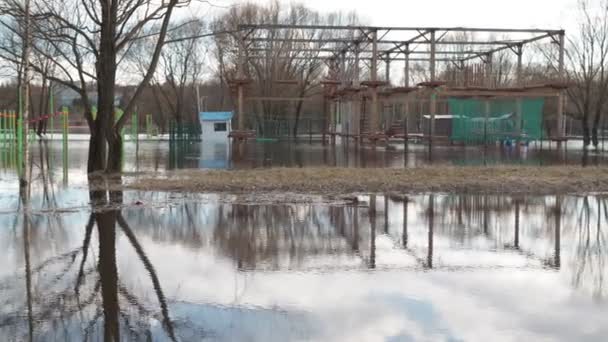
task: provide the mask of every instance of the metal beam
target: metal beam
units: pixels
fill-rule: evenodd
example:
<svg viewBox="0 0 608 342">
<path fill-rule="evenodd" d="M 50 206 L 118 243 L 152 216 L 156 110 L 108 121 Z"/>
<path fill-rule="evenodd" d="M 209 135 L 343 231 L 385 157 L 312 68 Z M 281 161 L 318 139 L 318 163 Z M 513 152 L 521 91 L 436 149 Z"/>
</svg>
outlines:
<svg viewBox="0 0 608 342">
<path fill-rule="evenodd" d="M 522 76 L 523 68 L 523 60 L 522 62 L 523 56 L 523 45 L 519 44 L 521 45 L 517 45 L 517 70 L 516 68 L 517 84 L 519 86 L 523 86 L 523 74 Z"/>
<path fill-rule="evenodd" d="M 333 56 L 309 56 L 273 56 L 272 58 L 286 59 L 295 60 L 323 60 L 332 59 Z M 460 61 L 460 58 L 436 58 L 435 61 L 440 62 L 445 62 Z M 409 62 L 430 62 L 430 58 L 409 58 Z M 359 56 L 359 61 L 368 61 L 372 60 L 372 56 Z M 263 59 L 268 57 L 261 55 L 256 56 L 248 56 L 248 59 Z M 391 61 L 406 61 L 406 58 L 400 57 L 391 58 Z M 353 57 L 346 57 L 346 61 L 352 61 L 357 60 Z"/>
<path fill-rule="evenodd" d="M 563 138 L 565 135 L 565 124 L 563 114 L 565 105 L 564 104 L 565 97 L 562 89 L 559 93 L 558 100 L 557 113 L 557 133 L 559 138 Z M 565 44 L 565 34 L 560 32 L 558 39 L 559 44 L 558 47 L 559 51 L 558 52 L 558 77 L 560 82 L 564 81 L 564 66 Z M 558 142 L 558 146 L 562 147 L 561 146 L 561 142 Z"/>
<path fill-rule="evenodd" d="M 387 54 L 385 61 L 385 80 L 390 86 L 390 66 L 391 62 L 390 58 L 390 54 Z"/>
<path fill-rule="evenodd" d="M 247 51 L 256 52 L 277 51 L 286 52 L 298 52 L 302 53 L 307 52 L 327 52 L 340 54 L 345 51 L 342 49 L 320 48 L 304 48 L 300 49 L 296 48 L 292 49 L 279 49 L 275 50 L 268 48 L 251 48 Z M 486 51 L 478 50 L 465 50 L 461 51 L 435 51 L 435 55 L 449 55 L 482 54 L 486 54 Z M 431 53 L 431 51 L 421 50 L 416 51 L 410 51 L 409 53 L 413 55 L 427 55 Z M 398 53 L 393 49 L 387 50 L 378 49 L 378 55 L 384 55 L 392 53 Z M 374 52 L 371 50 L 359 50 L 359 53 L 366 53 L 370 54 Z"/>
<path fill-rule="evenodd" d="M 366 39 L 333 38 L 322 39 L 322 38 L 315 39 L 293 38 L 278 38 L 274 37 L 272 38 L 257 37 L 245 39 L 246 41 L 253 42 L 275 42 L 298 43 L 323 44 L 340 43 L 351 43 L 368 41 Z M 517 44 L 521 40 L 503 40 L 481 41 L 465 41 L 443 40 L 438 40 L 435 45 L 502 45 Z M 398 40 L 382 40 L 378 39 L 378 44 L 384 44 L 399 45 L 408 41 Z M 430 45 L 430 42 L 426 40 L 421 40 L 419 41 L 410 41 L 413 43 L 424 45 Z"/>
<path fill-rule="evenodd" d="M 278 24 L 242 24 L 238 26 L 238 30 L 255 29 L 269 30 L 284 29 L 315 30 L 340 30 L 353 31 L 357 30 L 374 31 L 381 31 L 385 30 L 398 31 L 428 31 L 432 30 L 437 31 L 470 32 L 506 33 L 547 33 L 558 34 L 562 30 L 542 29 L 521 29 L 499 28 L 460 27 L 389 27 L 349 25 L 345 26 L 341 25 L 300 25 Z"/>
<path fill-rule="evenodd" d="M 405 87 L 409 87 L 409 79 L 410 75 L 409 71 L 410 67 L 409 64 L 410 60 L 410 56 L 409 45 L 406 45 L 405 48 L 404 61 L 405 59 L 404 72 L 404 85 Z"/>
<path fill-rule="evenodd" d="M 494 85 L 493 78 L 493 55 L 492 53 L 488 53 L 486 60 L 486 76 L 485 74 L 486 80 L 485 78 L 486 87 L 490 88 Z"/>
<path fill-rule="evenodd" d="M 379 111 L 378 90 L 375 85 L 370 88 L 371 94 L 371 112 L 370 129 L 372 134 L 376 134 L 378 127 Z M 372 35 L 372 49 L 373 49 L 370 74 L 372 83 L 377 81 L 377 67 L 378 61 L 377 44 L 378 32 L 373 30 Z"/>
<path fill-rule="evenodd" d="M 549 33 L 527 39 L 521 41 L 517 43 L 510 44 L 500 47 L 479 53 L 477 55 L 468 57 L 462 60 L 465 60 L 463 61 L 469 60 L 493 53 L 494 53 L 508 49 L 514 46 L 527 44 L 553 36 L 554 33 Z"/>
<path fill-rule="evenodd" d="M 431 50 L 430 63 L 430 81 L 433 82 L 436 80 L 436 44 L 436 31 L 432 30 L 430 33 L 430 39 L 431 45 L 430 52 Z M 435 134 L 435 126 L 436 104 L 436 95 L 434 89 L 431 95 L 430 104 L 429 109 L 431 118 L 429 134 L 429 145 L 431 145 L 433 138 Z"/>
<path fill-rule="evenodd" d="M 416 41 L 418 39 L 427 36 L 425 35 L 429 33 L 429 31 L 423 31 L 416 36 L 410 39 L 399 44 L 395 44 L 396 46 L 386 51 L 386 53 L 390 53 L 396 51 L 409 44 Z"/>
<path fill-rule="evenodd" d="M 435 74 L 436 64 L 435 66 L 436 58 L 436 44 L 435 46 L 436 38 L 436 33 L 434 30 L 430 32 L 431 36 L 430 41 L 431 41 L 430 52 L 430 56 L 429 60 L 431 64 L 430 67 L 430 73 L 431 81 L 435 81 Z"/>
<path fill-rule="evenodd" d="M 237 127 L 239 131 L 243 131 L 245 128 L 244 98 L 244 91 L 243 86 L 240 82 L 237 86 L 237 111 L 238 109 L 237 117 L 238 125 Z M 244 70 L 246 61 L 245 56 L 243 36 L 239 34 L 238 41 L 238 53 L 237 78 L 244 79 Z"/>
</svg>

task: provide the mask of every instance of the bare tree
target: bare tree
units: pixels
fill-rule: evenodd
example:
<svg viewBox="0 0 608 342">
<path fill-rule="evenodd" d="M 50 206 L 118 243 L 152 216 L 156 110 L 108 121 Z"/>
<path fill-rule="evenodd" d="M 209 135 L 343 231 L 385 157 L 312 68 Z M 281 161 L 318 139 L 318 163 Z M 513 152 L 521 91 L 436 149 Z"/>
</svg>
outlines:
<svg viewBox="0 0 608 342">
<path fill-rule="evenodd" d="M 608 76 L 607 72 L 608 60 L 608 0 L 578 0 L 580 20 L 578 33 L 570 36 L 568 42 L 567 57 L 568 67 L 566 72 L 569 79 L 573 84 L 568 90 L 568 96 L 582 119 L 584 144 L 586 147 L 592 143 L 597 147 L 598 143 L 598 130 L 601 117 L 605 110 L 608 97 Z"/>
<path fill-rule="evenodd" d="M 142 0 L 113 1 L 107 0 L 45 0 L 32 3 L 32 18 L 33 50 L 53 61 L 56 73 L 47 77 L 51 80 L 61 84 L 77 92 L 80 96 L 85 108 L 84 114 L 91 132 L 88 168 L 89 172 L 104 170 L 111 172 L 120 172 L 122 140 L 119 133 L 133 111 L 136 100 L 150 81 L 158 64 L 173 12 L 177 8 L 189 5 L 192 0 L 168 0 L 164 1 Z M 122 61 L 134 42 L 142 38 L 147 27 L 159 26 L 159 31 L 154 33 L 155 41 L 147 71 L 136 87 L 131 97 L 125 101 L 124 115 L 119 119 L 114 118 L 117 76 Z M 0 6 L 0 12 L 4 14 L 1 23 L 3 27 L 10 29 L 9 23 L 23 16 L 24 11 L 18 0 L 6 0 Z M 93 117 L 89 95 L 88 81 L 96 84 L 98 109 L 96 117 Z M 41 48 L 35 41 L 50 43 L 53 49 L 51 53 Z M 2 49 L 5 59 L 14 59 L 9 50 Z M 42 73 L 43 69 L 40 65 L 32 64 L 32 70 Z"/>
<path fill-rule="evenodd" d="M 205 27 L 202 21 L 197 19 L 189 19 L 176 23 L 167 36 L 167 42 L 160 55 L 158 69 L 151 82 L 152 89 L 159 102 L 159 107 L 166 107 L 179 126 L 183 123 L 185 114 L 193 114 L 197 109 L 197 103 L 195 97 L 195 88 L 200 80 L 206 60 L 206 47 L 204 38 L 180 39 L 184 37 L 200 37 L 204 36 Z M 133 49 L 133 58 L 140 73 L 145 74 L 150 65 L 147 57 L 154 46 L 154 40 L 145 39 Z"/>
<path fill-rule="evenodd" d="M 327 47 L 328 43 L 317 43 L 324 38 L 331 38 L 332 30 L 293 29 L 295 30 L 257 30 L 246 34 L 248 38 L 247 42 L 245 72 L 252 83 L 249 89 L 250 95 L 265 98 L 273 97 L 295 98 L 295 101 L 278 101 L 262 100 L 249 103 L 249 112 L 255 116 L 257 129 L 264 134 L 264 130 L 275 128 L 270 122 L 280 122 L 293 124 L 290 128 L 293 135 L 297 135 L 300 120 L 307 103 L 302 99 L 319 93 L 318 84 L 328 67 L 318 58 L 321 53 L 317 50 Z M 324 16 L 302 5 L 294 5 L 284 8 L 276 1 L 266 6 L 248 4 L 237 8 L 233 8 L 214 22 L 213 26 L 216 31 L 236 30 L 239 24 L 256 23 L 303 25 L 326 25 L 355 24 L 359 22 L 358 17 L 353 14 L 332 13 Z M 218 35 L 215 40 L 221 85 L 226 86 L 231 79 L 236 77 L 240 32 L 229 35 Z M 352 65 L 347 68 L 352 70 Z"/>
</svg>

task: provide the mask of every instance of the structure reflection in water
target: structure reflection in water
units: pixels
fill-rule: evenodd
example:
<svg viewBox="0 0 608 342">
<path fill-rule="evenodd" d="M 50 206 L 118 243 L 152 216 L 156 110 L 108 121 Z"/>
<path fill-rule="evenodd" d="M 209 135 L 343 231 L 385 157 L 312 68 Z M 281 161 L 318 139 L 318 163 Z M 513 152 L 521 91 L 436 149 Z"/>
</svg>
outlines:
<svg viewBox="0 0 608 342">
<path fill-rule="evenodd" d="M 228 195 L 185 195 L 139 192 L 89 192 L 86 187 L 64 187 L 61 173 L 41 162 L 44 168 L 33 172 L 35 188 L 27 203 L 7 190 L 0 197 L 0 245 L 5 253 L 0 270 L 0 340 L 50 341 L 83 340 L 201 340 L 201 336 L 216 340 L 340 340 L 364 336 L 372 340 L 410 334 L 414 340 L 439 339 L 601 340 L 608 332 L 605 279 L 607 250 L 608 195 L 519 197 L 515 196 L 442 194 L 357 196 L 340 199 L 315 198 L 277 204 L 276 200 Z M 474 316 L 505 336 L 483 335 L 478 326 L 462 323 L 461 316 Z M 584 328 L 571 329 L 572 317 L 585 317 Z M 52 155 L 33 154 L 33 158 L 54 159 Z M 71 185 L 79 180 L 78 174 L 70 173 Z M 507 329 L 499 322 L 512 322 Z"/>
<path fill-rule="evenodd" d="M 515 197 L 458 195 L 370 196 L 346 199 L 346 203 L 309 203 L 254 205 L 236 196 L 187 196 L 168 205 L 139 208 L 123 206 L 137 198 L 145 203 L 163 203 L 169 194 L 126 193 L 126 201 L 121 192 L 91 192 L 92 213 L 73 212 L 40 218 L 29 214 L 25 221 L 4 213 L 2 222 L 12 222 L 14 234 L 2 233 L 1 241 L 10 256 L 5 263 L 0 289 L 4 304 L 0 319 L 0 335 L 10 339 L 35 340 L 85 339 L 89 336 L 103 336 L 106 340 L 155 338 L 163 340 L 179 340 L 191 336 L 254 336 L 264 327 L 240 326 L 230 328 L 210 317 L 221 312 L 232 319 L 264 320 L 277 309 L 285 311 L 269 321 L 289 326 L 283 333 L 292 337 L 293 330 L 323 337 L 314 306 L 303 317 L 287 298 L 264 304 L 255 298 L 272 295 L 257 287 L 247 288 L 248 277 L 269 272 L 297 276 L 323 274 L 338 278 L 372 269 L 400 276 L 413 272 L 447 272 L 455 277 L 462 272 L 483 272 L 490 278 L 503 270 L 533 277 L 556 271 L 568 278 L 560 280 L 577 293 L 590 295 L 598 304 L 604 299 L 605 246 L 606 196 Z M 217 286 L 227 286 L 238 278 L 243 282 L 234 301 L 197 287 L 207 281 Z M 199 269 L 194 260 L 210 266 L 199 270 L 206 275 L 192 284 L 190 268 Z M 293 296 L 307 295 L 307 289 L 295 286 Z M 227 261 L 237 273 L 230 280 Z M 178 259 L 163 260 L 166 255 L 182 256 Z M 173 276 L 160 277 L 155 260 L 164 274 Z M 248 308 L 247 314 L 229 308 Z M 171 300 L 164 294 L 167 286 L 172 296 Z M 18 235 L 23 244 L 13 243 Z M 185 269 L 175 266 L 181 263 L 188 265 Z M 292 317 L 303 318 L 296 324 Z"/>
</svg>

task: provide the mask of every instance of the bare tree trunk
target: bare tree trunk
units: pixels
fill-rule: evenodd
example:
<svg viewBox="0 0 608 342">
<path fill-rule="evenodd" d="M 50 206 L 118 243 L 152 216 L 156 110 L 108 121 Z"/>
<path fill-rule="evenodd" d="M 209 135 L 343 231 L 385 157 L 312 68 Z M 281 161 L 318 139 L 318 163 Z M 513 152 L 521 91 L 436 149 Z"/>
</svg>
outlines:
<svg viewBox="0 0 608 342">
<path fill-rule="evenodd" d="M 50 88 L 47 87 L 47 79 L 45 75 L 43 75 L 42 84 L 39 103 L 38 116 L 39 117 L 43 116 L 45 112 L 46 108 L 48 108 L 48 98 L 47 93 Z M 38 120 L 36 127 L 36 135 L 41 136 L 46 130 L 46 124 L 48 119 L 43 120 Z"/>
<path fill-rule="evenodd" d="M 89 174 L 96 171 L 101 171 L 105 169 L 106 155 L 107 148 L 106 147 L 105 131 L 104 131 L 102 126 L 96 119 L 90 127 L 90 132 L 91 136 L 89 142 L 89 149 L 87 170 Z"/>
<path fill-rule="evenodd" d="M 38 113 L 36 107 L 36 103 L 34 100 L 34 94 L 33 94 L 31 85 L 29 85 L 28 88 L 28 100 L 30 105 L 29 106 L 29 119 L 32 120 L 35 118 L 39 118 L 40 116 L 39 111 Z M 26 123 L 29 127 L 29 129 L 34 129 L 37 127 L 38 123 L 36 122 L 34 123 Z"/>
<path fill-rule="evenodd" d="M 164 111 L 164 107 L 161 101 L 159 91 L 156 85 L 153 85 L 151 88 L 154 96 L 153 97 L 157 106 L 158 110 L 158 116 L 153 116 L 153 118 L 160 129 L 160 134 L 163 134 L 167 132 L 167 116 Z"/>
<path fill-rule="evenodd" d="M 183 108 L 183 104 L 181 94 L 177 94 L 177 98 L 176 109 L 174 115 L 178 129 L 179 130 L 183 129 L 182 128 L 183 122 L 184 121 L 182 116 Z"/>
<path fill-rule="evenodd" d="M 224 108 L 225 106 L 225 77 L 224 79 L 225 70 L 223 54 L 220 49 L 219 56 L 219 70 L 220 92 L 220 108 Z"/>
<path fill-rule="evenodd" d="M 29 157 L 28 135 L 30 103 L 29 98 L 30 88 L 29 90 L 30 81 L 29 77 L 30 61 L 30 0 L 25 0 L 25 13 L 24 28 L 25 36 L 23 40 L 23 54 L 22 58 L 23 78 L 22 98 L 24 102 L 23 105 L 22 119 L 23 131 L 23 147 L 21 166 L 20 164 L 21 172 L 19 181 L 20 185 L 20 188 L 29 188 L 30 177 L 30 172 L 28 167 Z"/>
<path fill-rule="evenodd" d="M 92 134 L 90 147 L 102 148 L 100 147 L 107 142 L 108 148 L 106 167 L 106 172 L 119 172 L 121 163 L 121 144 L 120 135 L 116 133 L 113 129 L 115 118 L 115 107 L 114 109 L 116 72 L 117 65 L 116 60 L 116 48 L 114 40 L 116 28 L 117 5 L 113 2 L 102 6 L 102 20 L 100 38 L 99 56 L 97 62 L 98 111 L 94 129 L 101 134 Z M 96 168 L 89 172 L 103 170 Z M 89 158 L 98 158 L 89 154 Z M 98 163 L 88 163 L 93 165 L 98 166 Z"/>
<path fill-rule="evenodd" d="M 303 105 L 303 101 L 301 100 L 299 100 L 296 107 L 295 118 L 293 130 L 293 137 L 297 139 L 299 125 L 301 113 Z M 299 95 L 302 96 L 304 95 Z"/>
<path fill-rule="evenodd" d="M 592 131 L 592 136 L 591 138 L 593 146 L 597 148 L 599 144 L 598 132 L 599 128 L 600 121 L 601 115 L 601 109 L 598 108 L 596 111 L 593 122 Z"/>
<path fill-rule="evenodd" d="M 122 168 L 122 149 L 123 143 L 121 135 L 117 131 L 113 130 L 108 136 L 108 155 L 106 168 L 106 172 L 111 173 L 119 173 Z"/>
<path fill-rule="evenodd" d="M 588 115 L 586 111 L 583 115 L 582 121 L 583 135 L 583 142 L 585 147 L 587 147 L 590 145 L 591 141 L 590 137 L 591 137 L 589 124 L 588 119 Z"/>
</svg>

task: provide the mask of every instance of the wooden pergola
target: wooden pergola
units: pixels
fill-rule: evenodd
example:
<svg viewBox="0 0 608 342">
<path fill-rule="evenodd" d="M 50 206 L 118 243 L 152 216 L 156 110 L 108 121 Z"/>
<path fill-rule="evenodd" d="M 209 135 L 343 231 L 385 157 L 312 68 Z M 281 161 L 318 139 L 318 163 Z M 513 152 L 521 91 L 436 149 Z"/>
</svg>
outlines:
<svg viewBox="0 0 608 342">
<path fill-rule="evenodd" d="M 274 44 L 282 43 L 280 54 L 272 58 L 319 60 L 328 64 L 328 76 L 321 82 L 326 90 L 333 97 L 346 96 L 352 101 L 359 101 L 361 90 L 366 89 L 371 100 L 371 104 L 368 131 L 355 133 L 359 137 L 364 136 L 373 141 L 384 138 L 378 127 L 380 95 L 407 94 L 421 90 L 430 93 L 429 105 L 430 125 L 427 138 L 430 144 L 435 136 L 435 117 L 437 110 L 436 96 L 483 97 L 515 97 L 552 96 L 557 98 L 557 123 L 555 141 L 565 140 L 564 109 L 564 50 L 565 30 L 446 27 L 395 27 L 261 24 L 244 24 L 238 26 L 238 57 L 237 76 L 231 82 L 236 92 L 238 131 L 233 134 L 237 137 L 245 132 L 244 87 L 249 82 L 244 71 L 248 60 L 267 57 L 266 52 L 272 50 Z M 558 64 L 555 79 L 549 84 L 527 86 L 522 83 L 522 62 L 525 46 L 542 40 L 552 41 L 557 47 Z M 486 83 L 481 87 L 471 87 L 461 84 L 457 87 L 446 87 L 444 82 L 437 78 L 437 63 L 449 63 L 457 70 L 464 71 L 468 61 L 481 61 L 485 66 Z M 516 55 L 517 61 L 515 73 L 516 86 L 508 88 L 493 87 L 492 72 L 493 55 L 507 49 Z M 411 62 L 422 62 L 428 65 L 428 80 L 414 85 L 410 84 Z M 392 62 L 403 62 L 403 84 L 398 87 L 389 87 Z M 491 39 L 496 34 L 513 35 L 515 39 L 501 40 Z M 369 79 L 360 80 L 362 65 L 369 68 Z M 379 78 L 378 71 L 380 61 L 386 65 L 384 78 Z M 356 118 L 360 117 L 360 107 L 355 105 L 351 114 Z M 351 65 L 351 81 L 346 76 L 347 62 Z M 459 33 L 467 39 L 459 40 L 454 38 L 454 33 Z M 326 118 L 334 117 L 326 107 Z M 279 80 L 284 83 L 298 83 L 294 80 Z M 293 54 L 307 52 L 307 56 Z"/>
</svg>

